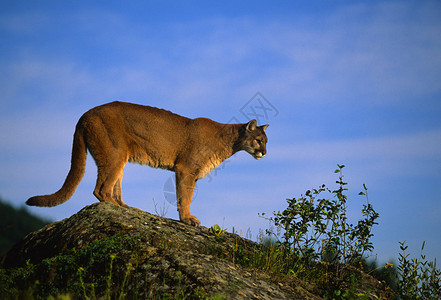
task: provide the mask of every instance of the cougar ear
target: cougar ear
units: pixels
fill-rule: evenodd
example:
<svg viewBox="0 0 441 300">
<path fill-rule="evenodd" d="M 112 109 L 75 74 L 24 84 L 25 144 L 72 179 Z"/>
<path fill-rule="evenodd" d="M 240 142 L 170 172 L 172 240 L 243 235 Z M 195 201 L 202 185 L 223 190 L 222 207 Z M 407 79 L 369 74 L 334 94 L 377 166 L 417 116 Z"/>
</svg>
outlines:
<svg viewBox="0 0 441 300">
<path fill-rule="evenodd" d="M 261 126 L 264 132 L 266 130 L 269 125 L 270 124 L 266 124 L 266 125 Z"/>
<path fill-rule="evenodd" d="M 255 130 L 257 126 L 257 122 L 256 119 L 252 119 L 254 120 L 249 121 L 246 126 L 246 130 L 249 131 L 253 131 Z"/>
</svg>

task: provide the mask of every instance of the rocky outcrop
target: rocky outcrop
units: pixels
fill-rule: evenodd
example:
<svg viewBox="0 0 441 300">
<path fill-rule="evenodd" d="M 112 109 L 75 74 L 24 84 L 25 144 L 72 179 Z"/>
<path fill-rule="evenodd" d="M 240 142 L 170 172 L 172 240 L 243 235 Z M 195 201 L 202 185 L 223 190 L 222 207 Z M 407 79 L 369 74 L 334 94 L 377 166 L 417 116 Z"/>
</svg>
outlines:
<svg viewBox="0 0 441 300">
<path fill-rule="evenodd" d="M 235 234 L 215 232 L 205 227 L 192 227 L 177 221 L 156 216 L 134 208 L 124 208 L 108 203 L 96 203 L 86 207 L 72 217 L 49 225 L 28 235 L 11 249 L 3 259 L 3 270 L 22 269 L 27 277 L 25 282 L 16 283 L 16 289 L 25 289 L 30 285 L 34 286 L 33 293 L 46 297 L 52 293 L 60 293 L 73 295 L 113 298 L 123 295 L 128 298 L 147 299 L 169 298 L 188 299 L 321 299 L 319 295 L 314 295 L 314 288 L 305 289 L 308 285 L 292 276 L 287 280 L 278 280 L 247 261 L 257 251 L 261 251 L 262 245 L 242 238 Z M 375 290 L 379 283 L 370 277 L 369 290 Z M 8 276 L 8 271 L 4 271 L 3 275 Z"/>
<path fill-rule="evenodd" d="M 129 249 L 116 249 L 113 255 L 118 258 L 119 267 L 122 273 L 129 262 L 133 268 L 128 279 L 126 293 L 136 290 L 136 297 L 141 298 L 155 298 L 155 295 L 173 295 L 180 294 L 192 298 L 198 293 L 205 297 L 217 295 L 226 299 L 304 299 L 308 292 L 295 292 L 291 287 L 271 281 L 270 276 L 241 266 L 233 262 L 231 246 L 240 242 L 247 251 L 257 247 L 257 244 L 226 232 L 218 236 L 205 227 L 192 227 L 177 221 L 156 216 L 134 208 L 125 208 L 106 203 L 97 203 L 86 207 L 72 217 L 49 225 L 28 235 L 7 253 L 3 265 L 8 268 L 22 266 L 29 263 L 37 265 L 46 259 L 55 257 L 70 249 L 77 251 L 98 240 L 104 240 L 116 235 L 135 238 L 136 244 Z M 109 264 L 110 259 L 105 263 Z"/>
</svg>

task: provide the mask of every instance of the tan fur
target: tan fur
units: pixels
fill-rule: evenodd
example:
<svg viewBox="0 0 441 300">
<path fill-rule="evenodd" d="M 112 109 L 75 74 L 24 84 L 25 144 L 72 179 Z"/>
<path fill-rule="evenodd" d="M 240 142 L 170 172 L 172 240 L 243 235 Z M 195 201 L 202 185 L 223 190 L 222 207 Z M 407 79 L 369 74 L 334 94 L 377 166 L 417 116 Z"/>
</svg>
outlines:
<svg viewBox="0 0 441 300">
<path fill-rule="evenodd" d="M 182 222 L 196 226 L 200 224 L 199 220 L 190 214 L 190 206 L 196 181 L 204 177 L 234 153 L 241 150 L 245 150 L 258 160 L 265 155 L 267 139 L 265 132 L 267 125 L 257 127 L 256 119 L 244 124 L 221 124 L 206 118 L 189 119 L 159 108 L 121 102 L 112 102 L 92 109 L 85 113 L 77 123 L 73 141 L 71 168 L 63 185 L 59 191 L 50 195 L 32 197 L 25 203 L 37 206 L 55 206 L 67 201 L 73 194 L 84 174 L 88 149 L 96 163 L 98 170 L 97 182 L 93 194 L 101 201 L 106 201 L 122 206 L 128 206 L 122 201 L 121 186 L 124 165 L 128 162 L 138 163 L 174 171 L 176 176 L 176 190 L 179 216 Z"/>
</svg>

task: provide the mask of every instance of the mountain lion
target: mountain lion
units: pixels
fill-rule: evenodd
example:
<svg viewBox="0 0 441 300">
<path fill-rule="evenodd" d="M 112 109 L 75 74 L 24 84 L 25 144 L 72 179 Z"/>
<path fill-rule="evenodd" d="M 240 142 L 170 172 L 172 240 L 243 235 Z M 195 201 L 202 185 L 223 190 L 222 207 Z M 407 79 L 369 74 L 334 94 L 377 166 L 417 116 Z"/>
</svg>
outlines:
<svg viewBox="0 0 441 300">
<path fill-rule="evenodd" d="M 179 216 L 181 221 L 190 225 L 199 226 L 200 221 L 190 214 L 190 206 L 196 182 L 207 175 L 225 160 L 238 151 L 245 150 L 257 160 L 265 156 L 267 139 L 265 132 L 268 125 L 258 126 L 256 120 L 252 120 L 245 124 L 221 124 L 206 118 L 189 119 L 162 109 L 123 102 L 113 102 L 93 108 L 85 113 L 78 121 L 74 135 L 70 170 L 64 183 L 60 190 L 53 194 L 33 197 L 27 200 L 26 204 L 36 206 L 55 206 L 65 202 L 73 195 L 85 172 L 87 149 L 90 152 L 96 163 L 98 171 L 96 186 L 93 193 L 100 201 L 106 201 L 122 206 L 128 206 L 122 201 L 121 186 L 124 165 L 129 161 L 174 171 L 176 178 L 176 192 Z"/>
</svg>

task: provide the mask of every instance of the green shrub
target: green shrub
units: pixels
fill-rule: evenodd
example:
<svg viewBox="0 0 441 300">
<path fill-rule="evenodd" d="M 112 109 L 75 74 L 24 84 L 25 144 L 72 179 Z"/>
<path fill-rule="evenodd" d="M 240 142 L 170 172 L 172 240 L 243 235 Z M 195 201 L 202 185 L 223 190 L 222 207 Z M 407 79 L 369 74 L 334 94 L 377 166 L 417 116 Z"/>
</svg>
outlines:
<svg viewBox="0 0 441 300">
<path fill-rule="evenodd" d="M 364 191 L 358 194 L 365 196 L 366 201 L 361 212 L 363 218 L 355 225 L 348 222 L 347 213 L 347 203 L 348 199 L 345 193 L 348 190 L 344 181 L 342 171 L 345 165 L 339 165 L 335 173 L 339 173 L 337 189 L 331 190 L 324 185 L 320 185 L 317 189 L 309 190 L 298 198 L 287 199 L 288 206 L 284 211 L 273 212 L 274 216 L 269 218 L 283 233 L 281 238 L 277 235 L 281 245 L 286 252 L 297 256 L 308 262 L 321 260 L 333 263 L 339 262 L 352 264 L 359 261 L 374 248 L 371 241 L 373 225 L 377 225 L 378 214 L 368 200 L 367 189 L 363 184 Z M 322 194 L 327 192 L 334 198 L 319 198 Z M 267 233 L 274 234 L 272 231 Z"/>
<path fill-rule="evenodd" d="M 441 299 L 441 270 L 436 268 L 436 259 L 432 262 L 428 262 L 425 255 L 421 253 L 421 259 L 414 258 L 410 258 L 410 254 L 406 253 L 407 247 L 404 242 L 400 242 L 400 249 L 398 271 L 397 277 L 398 281 L 398 291 L 400 296 L 404 299 Z M 424 241 L 421 250 L 424 251 L 425 243 Z"/>
<path fill-rule="evenodd" d="M 321 261 L 332 264 L 325 267 L 334 269 L 334 277 L 339 278 L 348 277 L 336 282 L 327 282 L 323 288 L 327 290 L 326 296 L 333 299 L 348 299 L 354 296 L 356 280 L 353 273 L 346 277 L 344 264 L 352 265 L 376 277 L 388 286 L 388 290 L 394 290 L 403 299 L 441 299 L 441 270 L 436 268 L 436 261 L 428 262 L 425 255 L 421 254 L 421 259 L 412 258 L 406 253 L 407 247 L 404 242 L 400 243 L 399 265 L 396 269 L 391 262 L 377 268 L 375 264 L 368 265 L 366 261 L 374 247 L 371 241 L 373 236 L 372 227 L 377 224 L 378 214 L 369 202 L 366 186 L 363 183 L 363 191 L 358 194 L 365 197 L 366 201 L 361 211 L 362 218 L 355 225 L 348 222 L 347 211 L 348 198 L 346 194 L 347 189 L 342 170 L 345 165 L 339 165 L 335 172 L 339 174 L 337 189 L 332 190 L 323 185 L 315 189 L 309 190 L 298 198 L 286 199 L 288 206 L 284 211 L 273 212 L 273 216 L 268 218 L 278 229 L 276 234 L 273 230 L 267 230 L 267 235 L 276 237 L 279 245 L 283 251 L 283 255 L 276 258 L 284 260 L 284 272 L 288 274 L 295 274 L 300 277 L 307 278 L 317 277 L 320 272 L 314 266 L 314 262 Z M 343 282 L 347 286 L 346 290 L 340 289 Z M 326 192 L 330 197 L 322 197 Z M 273 261 L 274 266 L 278 263 Z M 361 294 L 356 297 L 360 298 Z"/>
</svg>

